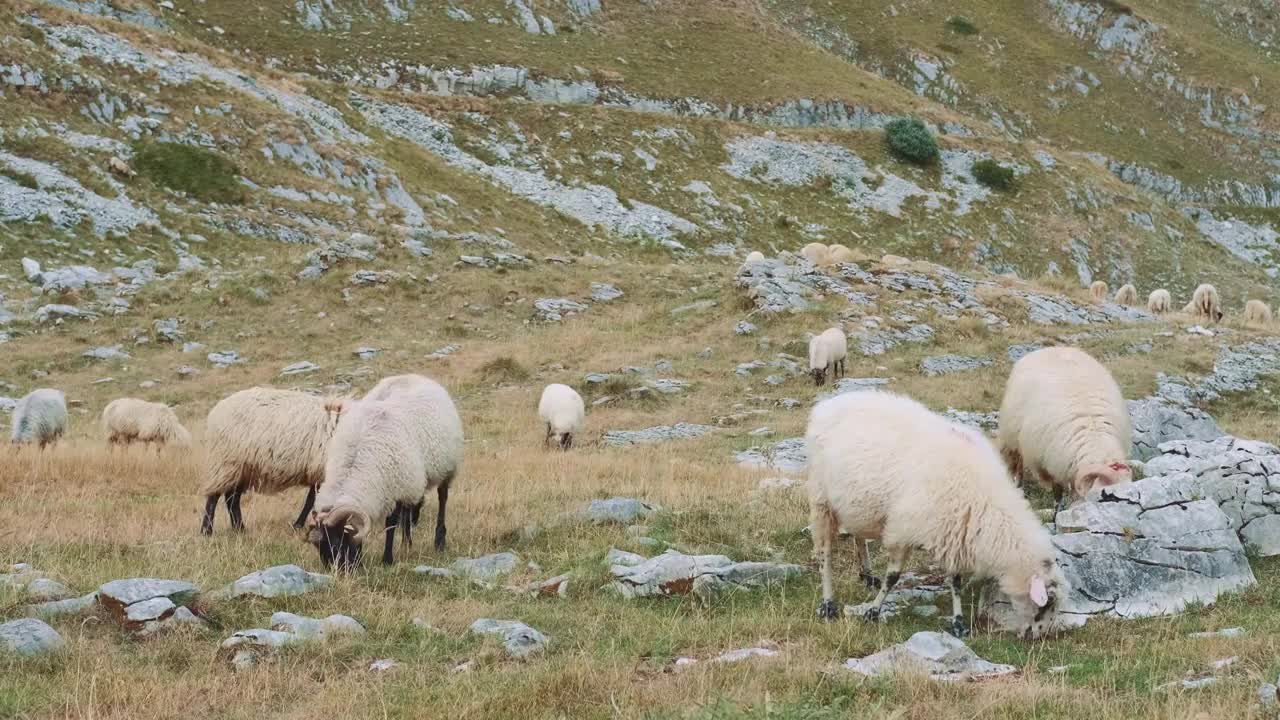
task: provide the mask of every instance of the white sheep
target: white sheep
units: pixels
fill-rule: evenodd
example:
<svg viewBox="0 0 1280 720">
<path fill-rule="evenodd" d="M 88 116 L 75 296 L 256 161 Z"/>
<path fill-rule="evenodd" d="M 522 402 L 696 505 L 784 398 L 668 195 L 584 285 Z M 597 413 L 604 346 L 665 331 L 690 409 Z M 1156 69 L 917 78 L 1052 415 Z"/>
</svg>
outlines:
<svg viewBox="0 0 1280 720">
<path fill-rule="evenodd" d="M 1090 295 L 1093 301 L 1098 303 L 1105 302 L 1108 292 L 1108 287 L 1107 282 L 1100 280 L 1092 282 L 1089 288 Z"/>
<path fill-rule="evenodd" d="M 830 260 L 829 249 L 827 245 L 820 243 L 809 243 L 802 248 L 801 255 L 813 265 L 819 267 L 829 264 Z"/>
<path fill-rule="evenodd" d="M 574 436 L 582 431 L 585 421 L 585 408 L 583 400 L 579 393 L 567 385 L 555 383 L 547 385 L 542 393 L 538 407 L 539 416 L 546 425 L 546 434 L 544 440 L 544 448 L 550 445 L 553 437 L 560 448 L 566 450 L 571 449 Z"/>
<path fill-rule="evenodd" d="M 37 443 L 41 449 L 58 441 L 66 431 L 68 419 L 64 393 L 57 389 L 42 388 L 33 391 L 19 400 L 12 413 L 11 443 L 16 444 Z"/>
<path fill-rule="evenodd" d="M 808 482 L 814 545 L 821 564 L 823 602 L 818 615 L 828 621 L 840 614 L 833 595 L 832 548 L 841 527 L 855 537 L 860 578 L 870 586 L 880 585 L 880 591 L 865 617 L 877 621 L 885 598 L 895 584 L 913 549 L 920 548 L 949 576 L 952 592 L 952 614 L 949 630 L 959 637 L 968 633 L 959 595 L 962 577 L 993 578 L 1011 599 L 1025 637 L 1036 638 L 1053 625 L 1058 600 L 1068 591 L 1046 529 L 1010 479 L 998 454 L 986 438 L 936 414 L 909 398 L 877 390 L 840 395 L 818 404 L 811 413 L 806 436 L 809 457 Z M 867 540 L 880 540 L 890 560 L 883 584 L 869 574 Z"/>
<path fill-rule="evenodd" d="M 1255 299 L 1247 300 L 1244 310 L 1244 321 L 1249 324 L 1268 325 L 1272 322 L 1272 312 L 1269 306 L 1265 302 Z"/>
<path fill-rule="evenodd" d="M 746 257 L 745 262 L 748 263 L 760 262 L 765 260 L 765 257 L 763 253 L 759 251 L 751 251 Z"/>
<path fill-rule="evenodd" d="M 1060 510 L 1065 495 L 1084 496 L 1090 489 L 1132 481 L 1132 469 L 1128 462 L 1132 432 L 1129 414 L 1121 391 L 1108 370 L 1085 351 L 1070 347 L 1049 347 L 1031 353 L 1016 361 L 1007 384 L 999 415 L 999 444 L 1013 478 L 1020 479 L 1024 469 L 1055 492 Z"/>
<path fill-rule="evenodd" d="M 829 247 L 829 260 L 831 264 L 853 263 L 856 258 L 852 250 L 842 244 L 834 244 Z"/>
<path fill-rule="evenodd" d="M 224 497 L 233 530 L 243 530 L 240 504 L 243 493 L 249 491 L 274 494 L 293 487 L 309 487 L 302 510 L 294 524 L 295 528 L 302 528 L 315 502 L 317 486 L 323 481 L 326 447 L 348 399 L 319 397 L 302 392 L 255 387 L 234 393 L 216 404 L 209 413 L 206 422 L 207 476 L 201 494 L 207 498 L 200 532 L 206 535 L 212 534 L 218 496 Z"/>
<path fill-rule="evenodd" d="M 1162 314 L 1170 312 L 1172 308 L 1172 302 L 1170 292 L 1166 289 L 1160 288 L 1151 292 L 1148 299 L 1147 310 L 1153 314 Z"/>
<path fill-rule="evenodd" d="M 110 402 L 102 412 L 101 426 L 110 446 L 128 445 L 134 442 L 156 443 L 158 449 L 171 445 L 181 448 L 191 447 L 191 436 L 172 409 L 166 405 L 133 398 L 120 398 Z"/>
<path fill-rule="evenodd" d="M 1138 300 L 1138 292 L 1135 286 L 1131 284 L 1125 284 L 1118 289 L 1114 298 L 1114 303 L 1125 306 L 1132 306 L 1137 304 Z"/>
<path fill-rule="evenodd" d="M 395 392 L 380 399 L 363 398 L 344 412 L 328 448 L 324 482 L 319 490 L 310 538 L 325 565 L 349 570 L 358 563 L 375 518 L 385 518 L 384 564 L 392 563 L 395 528 L 399 526 L 405 532 L 405 545 L 411 545 L 410 517 L 415 507 L 421 507 L 427 491 L 436 488 L 439 502 L 435 539 L 436 550 L 444 549 L 446 536 L 445 513 L 450 484 L 461 467 L 464 451 L 462 422 L 446 389 L 424 376 L 408 375 L 387 379 L 397 386 Z"/>
<path fill-rule="evenodd" d="M 832 327 L 813 337 L 809 343 L 809 371 L 814 380 L 815 386 L 825 385 L 827 372 L 831 371 L 833 380 L 844 375 L 847 356 L 847 338 L 840 328 Z"/>
<path fill-rule="evenodd" d="M 1216 323 L 1222 319 L 1223 315 L 1219 295 L 1216 289 L 1213 285 L 1205 283 L 1198 286 L 1193 293 L 1191 302 L 1184 308 L 1185 312 L 1204 318 Z"/>
</svg>

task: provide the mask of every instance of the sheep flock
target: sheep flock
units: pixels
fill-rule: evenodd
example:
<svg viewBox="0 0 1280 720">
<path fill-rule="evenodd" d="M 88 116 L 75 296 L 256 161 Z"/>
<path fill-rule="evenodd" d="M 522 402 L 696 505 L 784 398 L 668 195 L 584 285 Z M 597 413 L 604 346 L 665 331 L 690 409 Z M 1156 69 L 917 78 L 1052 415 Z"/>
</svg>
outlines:
<svg viewBox="0 0 1280 720">
<path fill-rule="evenodd" d="M 1061 506 L 1095 489 L 1131 482 L 1131 430 L 1124 397 L 1108 369 L 1084 351 L 1068 347 L 1049 347 L 1026 354 L 1014 364 L 1003 393 L 997 438 L 952 421 L 906 396 L 872 389 L 841 394 L 817 402 L 810 414 L 805 438 L 808 455 L 807 481 L 813 546 L 821 577 L 820 619 L 837 619 L 833 558 L 840 535 L 852 536 L 858 579 L 878 591 L 864 618 L 876 622 L 912 551 L 925 553 L 948 577 L 954 601 L 947 629 L 958 637 L 969 633 L 959 594 L 966 580 L 993 580 L 1014 606 L 1018 634 L 1036 639 L 1054 627 L 1056 607 L 1068 589 L 1045 528 L 1022 491 L 1024 475 L 1053 491 Z M 383 564 L 393 564 L 397 532 L 406 551 L 429 493 L 436 493 L 435 551 L 445 549 L 448 492 L 463 469 L 465 423 L 448 389 L 420 373 L 385 377 L 362 397 L 323 396 L 300 391 L 255 387 L 236 391 L 214 405 L 203 423 L 204 483 L 196 492 L 205 500 L 198 532 L 213 534 L 218 503 L 224 503 L 232 530 L 246 531 L 240 505 L 243 494 L 307 490 L 295 523 L 326 566 L 349 572 L 361 565 L 365 543 L 379 531 L 384 533 Z M 135 443 L 164 452 L 197 444 L 172 407 L 136 398 L 118 398 L 101 412 L 101 431 L 110 448 L 125 451 Z M 584 444 L 588 408 L 575 388 L 557 383 L 546 385 L 527 421 L 542 432 L 544 449 L 568 452 Z M 20 399 L 14 413 L 11 442 L 49 448 L 68 430 L 67 404 L 62 391 L 43 387 Z M 848 341 L 843 322 L 809 337 L 809 373 L 817 387 L 844 375 Z M 1182 312 L 1213 323 L 1223 320 L 1222 301 L 1213 285 L 1201 284 Z M 853 262 L 856 252 L 843 245 L 808 244 L 798 255 L 815 268 Z M 1106 281 L 1096 280 L 1086 290 L 1091 302 L 1139 305 L 1137 287 L 1126 281 L 1110 299 Z M 1241 316 L 1248 325 L 1269 326 L 1273 315 L 1265 302 L 1251 298 Z M 1157 316 L 1172 312 L 1171 294 L 1161 287 L 1148 294 L 1147 309 Z M 872 576 L 868 541 L 879 542 L 888 561 L 884 578 Z M 757 250 L 746 257 L 747 264 L 766 260 Z"/>
</svg>

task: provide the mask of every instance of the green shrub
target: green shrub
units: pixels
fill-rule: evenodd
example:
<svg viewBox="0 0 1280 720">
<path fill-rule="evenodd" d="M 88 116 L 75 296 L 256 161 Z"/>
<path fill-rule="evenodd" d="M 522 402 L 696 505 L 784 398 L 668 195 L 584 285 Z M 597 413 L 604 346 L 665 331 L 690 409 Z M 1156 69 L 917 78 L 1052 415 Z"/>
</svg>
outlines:
<svg viewBox="0 0 1280 720">
<path fill-rule="evenodd" d="M 237 170 L 233 163 L 222 154 L 202 148 L 178 143 L 160 142 L 141 144 L 135 148 L 136 153 L 134 161 L 135 168 L 140 175 L 162 186 L 185 193 L 199 200 L 224 203 L 242 203 L 246 194 L 239 182 Z"/>
<path fill-rule="evenodd" d="M 948 29 L 958 34 L 965 35 L 975 35 L 979 33 L 979 28 L 968 19 L 961 16 L 952 16 L 946 20 L 945 24 Z"/>
<path fill-rule="evenodd" d="M 915 118 L 900 118 L 890 122 L 886 127 L 886 138 L 890 151 L 901 159 L 921 165 L 927 165 L 935 162 L 939 154 L 937 143 L 923 122 Z"/>
<path fill-rule="evenodd" d="M 1008 190 L 1013 186 L 1015 178 L 1014 171 L 991 159 L 983 159 L 974 163 L 971 173 L 979 183 L 996 190 Z"/>
</svg>

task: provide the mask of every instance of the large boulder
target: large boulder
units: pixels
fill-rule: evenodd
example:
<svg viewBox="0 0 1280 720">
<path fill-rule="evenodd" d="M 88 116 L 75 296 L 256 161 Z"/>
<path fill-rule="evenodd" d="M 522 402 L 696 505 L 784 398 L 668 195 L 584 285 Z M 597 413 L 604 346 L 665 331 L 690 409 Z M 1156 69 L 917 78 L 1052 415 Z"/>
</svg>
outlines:
<svg viewBox="0 0 1280 720">
<path fill-rule="evenodd" d="M 1181 440 L 1212 440 L 1225 434 L 1212 417 L 1205 412 L 1189 404 L 1185 404 L 1157 395 L 1127 403 L 1132 426 L 1133 455 L 1144 462 L 1160 454 L 1159 446 L 1167 442 Z"/>
<path fill-rule="evenodd" d="M 46 654 L 60 649 L 65 643 L 59 633 L 41 620 L 27 618 L 0 624 L 0 654 L 28 657 Z"/>
<path fill-rule="evenodd" d="M 1206 499 L 1196 477 L 1183 473 L 1092 491 L 1084 500 L 1057 514 L 1057 533 L 1052 538 L 1059 562 L 1072 589 L 1059 608 L 1063 626 L 1080 625 L 1095 615 L 1130 618 L 1176 614 L 1192 603 L 1213 603 L 1221 594 L 1241 590 L 1256 583 L 1244 550 L 1227 515 L 1210 499 Z M 987 612 L 998 625 L 1011 626 L 1008 600 L 996 595 Z"/>
<path fill-rule="evenodd" d="M 1244 545 L 1253 548 L 1262 556 L 1280 555 L 1280 449 L 1271 444 L 1228 436 L 1223 436 L 1209 442 L 1190 440 L 1175 441 L 1159 445 L 1161 454 L 1147 462 L 1145 469 L 1148 476 L 1186 474 L 1194 476 L 1208 497 L 1214 500 L 1225 514 Z"/>
</svg>

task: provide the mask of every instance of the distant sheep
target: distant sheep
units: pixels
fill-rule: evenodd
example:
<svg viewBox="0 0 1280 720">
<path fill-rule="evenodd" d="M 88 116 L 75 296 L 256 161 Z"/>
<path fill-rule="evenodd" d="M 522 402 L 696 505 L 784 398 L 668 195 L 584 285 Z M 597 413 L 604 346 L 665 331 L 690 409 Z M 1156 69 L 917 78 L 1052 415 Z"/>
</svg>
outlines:
<svg viewBox="0 0 1280 720">
<path fill-rule="evenodd" d="M 158 450 L 169 444 L 179 448 L 191 447 L 191 437 L 172 409 L 164 404 L 150 402 L 134 398 L 120 398 L 110 402 L 102 412 L 101 426 L 110 446 L 128 445 L 134 442 L 156 443 Z"/>
<path fill-rule="evenodd" d="M 840 395 L 818 404 L 811 413 L 806 436 L 809 457 L 808 482 L 814 546 L 820 562 L 823 599 L 818 616 L 829 621 L 841 614 L 833 596 L 832 549 L 841 528 L 855 537 L 859 577 L 869 586 L 881 589 L 864 618 L 878 621 L 887 594 L 893 589 L 913 549 L 922 548 L 950 579 L 953 603 L 949 631 L 960 638 L 969 632 L 960 601 L 961 577 L 993 578 L 1011 599 L 1023 637 L 1036 639 L 1053 626 L 1058 604 L 1068 590 L 1047 531 L 1008 475 L 995 449 L 982 434 L 957 425 L 908 398 L 877 390 Z M 870 575 L 867 540 L 880 540 L 889 558 L 884 583 Z"/>
<path fill-rule="evenodd" d="M 828 246 L 820 243 L 809 243 L 802 248 L 801 255 L 813 265 L 816 267 L 824 266 L 830 263 L 830 255 Z"/>
<path fill-rule="evenodd" d="M 1194 315 L 1199 318 L 1207 319 L 1215 323 L 1220 321 L 1223 316 L 1219 295 L 1216 289 L 1213 285 L 1205 283 L 1200 285 L 1195 289 L 1191 301 L 1184 311 Z"/>
<path fill-rule="evenodd" d="M 415 506 L 420 507 L 427 491 L 436 488 L 439 501 L 435 541 L 436 550 L 443 550 L 446 538 L 445 511 L 449 488 L 461 465 L 464 451 L 462 422 L 446 389 L 424 376 L 406 375 L 382 381 L 396 384 L 396 392 L 373 400 L 368 395 L 344 412 L 328 448 L 324 482 L 319 491 L 310 539 L 326 566 L 351 570 L 360 560 L 364 543 L 372 531 L 375 519 L 385 518 L 384 564 L 392 563 L 395 529 L 398 525 L 405 533 L 405 545 L 412 545 L 409 517 Z"/>
<path fill-rule="evenodd" d="M 1172 308 L 1172 303 L 1171 296 L 1168 290 L 1162 288 L 1152 291 L 1148 298 L 1147 309 L 1153 314 L 1164 314 L 1170 312 Z"/>
<path fill-rule="evenodd" d="M 829 247 L 829 261 L 833 264 L 852 263 L 856 259 L 854 254 L 847 246 L 840 244 L 834 244 Z"/>
<path fill-rule="evenodd" d="M 1093 301 L 1099 303 L 1105 302 L 1109 291 L 1107 283 L 1101 280 L 1097 280 L 1092 283 L 1089 289 L 1090 295 Z"/>
<path fill-rule="evenodd" d="M 12 413 L 11 443 L 16 444 L 26 444 L 35 443 L 42 449 L 57 442 L 65 433 L 68 421 L 64 392 L 55 389 L 43 388 L 33 391 L 19 400 Z"/>
<path fill-rule="evenodd" d="M 766 259 L 763 253 L 759 251 L 751 251 L 746 257 L 745 262 L 748 263 L 760 262 Z"/>
<path fill-rule="evenodd" d="M 567 450 L 572 447 L 574 436 L 582 431 L 585 421 L 585 408 L 583 400 L 579 393 L 566 384 L 548 384 L 542 393 L 538 408 L 539 416 L 546 426 L 546 433 L 543 446 L 548 448 L 553 438 L 561 449 Z"/>
<path fill-rule="evenodd" d="M 1130 284 L 1125 284 L 1117 291 L 1114 298 L 1114 302 L 1119 305 L 1128 306 L 1135 306 L 1138 302 L 1138 293 L 1134 285 Z"/>
<path fill-rule="evenodd" d="M 315 502 L 317 487 L 324 478 L 326 447 L 348 400 L 315 396 L 302 392 L 256 387 L 234 393 L 216 404 L 208 415 L 206 423 L 207 475 L 201 494 L 207 498 L 200 532 L 206 535 L 212 534 L 218 497 L 224 497 L 233 530 L 243 530 L 240 502 L 244 492 L 278 493 L 289 488 L 305 486 L 309 488 L 302 510 L 294 524 L 295 528 L 302 528 Z"/>
<path fill-rule="evenodd" d="M 1272 321 L 1272 312 L 1269 306 L 1265 302 L 1256 299 L 1252 299 L 1246 302 L 1244 310 L 1244 322 L 1257 325 L 1269 325 Z"/>
<path fill-rule="evenodd" d="M 845 371 L 847 356 L 847 338 L 841 329 L 833 327 L 812 338 L 809 344 L 809 371 L 814 381 L 815 386 L 825 385 L 827 372 L 831 371 L 833 379 L 842 377 Z"/>
<path fill-rule="evenodd" d="M 1033 352 L 1016 361 L 1008 381 L 999 415 L 999 439 L 1007 465 L 1015 479 L 1020 479 L 1024 468 L 1046 486 L 1054 490 L 1061 508 L 1065 496 L 1084 496 L 1090 489 L 1132 481 L 1132 470 L 1128 462 L 1132 433 L 1129 414 L 1121 391 L 1108 370 L 1085 351 L 1070 347 L 1050 347 Z"/>
</svg>

